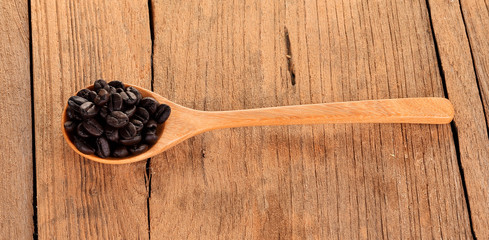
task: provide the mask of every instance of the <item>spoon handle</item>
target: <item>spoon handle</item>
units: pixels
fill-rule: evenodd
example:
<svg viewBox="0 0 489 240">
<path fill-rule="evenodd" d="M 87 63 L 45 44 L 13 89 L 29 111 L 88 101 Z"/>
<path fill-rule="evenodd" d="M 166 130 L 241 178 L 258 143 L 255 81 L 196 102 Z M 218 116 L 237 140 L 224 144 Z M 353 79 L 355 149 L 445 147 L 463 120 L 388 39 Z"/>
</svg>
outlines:
<svg viewBox="0 0 489 240">
<path fill-rule="evenodd" d="M 207 130 L 223 128 L 250 126 L 277 125 L 313 124 L 336 123 L 408 123 L 431 124 L 446 124 L 452 121 L 454 114 L 453 106 L 449 100 L 444 98 L 412 98 L 358 101 L 348 102 L 339 102 L 316 104 L 287 106 L 266 108 L 229 111 L 206 112 L 205 119 Z"/>
</svg>

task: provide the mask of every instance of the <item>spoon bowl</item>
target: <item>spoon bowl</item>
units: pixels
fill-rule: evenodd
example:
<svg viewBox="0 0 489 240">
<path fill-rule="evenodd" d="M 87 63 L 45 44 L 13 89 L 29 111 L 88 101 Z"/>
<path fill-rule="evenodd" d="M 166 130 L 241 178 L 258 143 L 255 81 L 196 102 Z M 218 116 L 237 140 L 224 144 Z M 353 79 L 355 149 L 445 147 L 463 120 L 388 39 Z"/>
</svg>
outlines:
<svg viewBox="0 0 489 240">
<path fill-rule="evenodd" d="M 251 126 L 308 124 L 341 123 L 408 123 L 431 124 L 445 124 L 452 121 L 454 114 L 454 110 L 450 101 L 444 98 L 414 98 L 371 100 L 348 102 L 340 102 L 289 106 L 227 111 L 203 111 L 191 109 L 177 104 L 149 90 L 134 85 L 124 84 L 137 89 L 143 97 L 152 97 L 160 103 L 168 104 L 172 110 L 170 115 L 166 122 L 157 128 L 158 141 L 146 151 L 137 155 L 131 155 L 125 158 L 101 158 L 95 155 L 88 155 L 81 152 L 76 148 L 64 127 L 64 123 L 67 119 L 67 104 L 62 112 L 62 123 L 61 127 L 63 136 L 70 147 L 81 156 L 97 162 L 109 164 L 125 164 L 145 160 L 158 154 L 189 138 L 204 132 L 215 129 Z M 87 89 L 94 89 L 91 84 Z"/>
</svg>

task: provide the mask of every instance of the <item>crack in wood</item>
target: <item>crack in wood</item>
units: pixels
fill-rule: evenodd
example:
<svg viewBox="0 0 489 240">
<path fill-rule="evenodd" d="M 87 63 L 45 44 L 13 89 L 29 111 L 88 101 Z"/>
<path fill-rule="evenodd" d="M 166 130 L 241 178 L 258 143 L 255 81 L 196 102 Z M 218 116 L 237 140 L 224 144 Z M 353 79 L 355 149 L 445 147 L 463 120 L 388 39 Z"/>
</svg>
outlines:
<svg viewBox="0 0 489 240">
<path fill-rule="evenodd" d="M 292 58 L 291 44 L 288 30 L 286 26 L 284 27 L 285 39 L 287 53 L 286 54 L 288 68 L 288 72 L 290 76 L 292 86 L 293 84 L 293 87 L 296 83 L 295 77 L 295 73 L 294 64 Z"/>
</svg>

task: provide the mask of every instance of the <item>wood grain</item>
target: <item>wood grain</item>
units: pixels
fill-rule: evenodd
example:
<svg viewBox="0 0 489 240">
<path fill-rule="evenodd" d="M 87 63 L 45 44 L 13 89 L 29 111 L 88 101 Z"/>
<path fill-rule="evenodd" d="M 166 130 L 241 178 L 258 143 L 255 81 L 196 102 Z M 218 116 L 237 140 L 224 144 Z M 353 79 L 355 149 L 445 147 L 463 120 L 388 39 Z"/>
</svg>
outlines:
<svg viewBox="0 0 489 240">
<path fill-rule="evenodd" d="M 0 2 L 0 95 L 2 99 L 0 103 L 0 199 L 0 238 L 11 239 L 27 239 L 32 238 L 34 230 L 33 215 L 33 173 L 32 150 L 32 130 L 30 76 L 29 43 L 30 39 L 29 32 L 28 6 L 26 1 L 7 0 Z"/>
<path fill-rule="evenodd" d="M 148 239 L 147 193 L 144 162 L 122 166 L 112 166 L 96 163 L 82 158 L 72 151 L 64 141 L 61 132 L 61 114 L 68 97 L 97 79 L 119 80 L 149 88 L 151 81 L 151 39 L 147 1 L 45 1 L 35 0 L 31 2 L 34 80 L 35 134 L 37 180 L 38 226 L 40 239 Z"/>
<path fill-rule="evenodd" d="M 488 85 L 488 80 L 486 68 L 488 56 L 487 39 L 481 39 L 488 36 L 488 9 L 484 5 L 484 1 L 464 1 L 463 9 L 464 17 L 462 14 L 459 1 L 448 1 L 430 0 L 431 15 L 436 38 L 438 45 L 440 56 L 449 98 L 454 103 L 455 111 L 455 125 L 458 135 L 460 154 L 460 160 L 462 164 L 475 237 L 479 239 L 489 239 L 489 140 L 480 93 L 485 103 L 487 115 Z M 471 54 L 471 45 L 477 71 L 475 75 Z M 466 19 L 467 29 L 465 30 L 464 19 Z M 467 37 L 466 30 L 470 38 Z M 476 75 L 479 79 L 477 83 Z M 480 87 L 479 93 L 478 82 Z"/>
<path fill-rule="evenodd" d="M 452 133 L 449 125 L 438 126 L 395 124 L 335 124 L 310 126 L 253 127 L 213 131 L 190 139 L 151 160 L 151 187 L 150 210 L 151 235 L 177 239 L 188 238 L 259 238 L 335 239 L 426 238 L 471 238 L 471 232 Z M 443 96 L 443 90 L 425 1 L 272 1 L 187 1 L 153 0 L 152 4 L 154 23 L 154 88 L 157 93 L 187 107 L 212 111 L 356 100 L 409 97 Z"/>
</svg>

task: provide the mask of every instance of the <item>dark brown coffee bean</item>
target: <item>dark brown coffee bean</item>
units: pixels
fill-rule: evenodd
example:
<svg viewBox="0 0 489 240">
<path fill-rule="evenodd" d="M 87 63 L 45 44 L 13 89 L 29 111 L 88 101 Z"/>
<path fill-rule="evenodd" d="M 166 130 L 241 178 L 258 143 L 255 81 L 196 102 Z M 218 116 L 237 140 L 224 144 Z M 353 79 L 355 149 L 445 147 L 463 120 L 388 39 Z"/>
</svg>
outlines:
<svg viewBox="0 0 489 240">
<path fill-rule="evenodd" d="M 76 95 L 77 96 L 84 98 L 89 101 L 90 101 L 90 95 L 89 97 L 91 90 L 87 89 L 81 89 L 83 90 L 78 91 Z"/>
<path fill-rule="evenodd" d="M 145 108 L 139 107 L 138 107 L 135 114 L 134 113 L 133 119 L 139 120 L 140 121 L 144 124 L 146 124 L 149 119 L 149 115 L 150 116 L 148 112 Z"/>
<path fill-rule="evenodd" d="M 109 100 L 110 99 L 110 95 L 107 90 L 103 89 L 101 89 L 98 93 L 94 100 L 94 103 L 99 106 L 106 104 Z"/>
<path fill-rule="evenodd" d="M 140 144 L 142 145 L 136 145 L 129 148 L 129 151 L 135 155 L 139 154 L 147 150 L 148 149 L 148 145 L 144 144 Z"/>
<path fill-rule="evenodd" d="M 125 126 L 129 121 L 127 115 L 122 112 L 118 111 L 114 111 L 109 114 L 106 119 L 108 125 L 109 125 L 115 128 L 119 128 Z"/>
<path fill-rule="evenodd" d="M 124 89 L 121 89 L 122 91 L 118 93 L 120 94 L 122 99 L 124 103 L 127 102 L 128 98 L 127 94 L 125 94 L 127 93 L 122 90 Z"/>
<path fill-rule="evenodd" d="M 140 139 L 142 139 L 140 135 L 137 135 L 132 138 L 130 139 L 121 139 L 118 141 L 124 145 L 129 146 L 131 146 L 137 144 L 142 140 Z"/>
<path fill-rule="evenodd" d="M 124 112 L 130 119 L 135 113 L 137 108 L 134 104 L 133 106 L 127 108 Z"/>
<path fill-rule="evenodd" d="M 137 132 L 136 128 L 132 122 L 130 122 L 122 128 L 119 129 L 119 134 L 122 139 L 131 139 L 135 137 L 137 133 Z"/>
<path fill-rule="evenodd" d="M 76 134 L 77 132 L 77 135 L 81 137 L 86 138 L 90 137 L 90 135 L 86 129 L 84 127 L 82 123 L 80 123 L 79 125 L 78 123 Z"/>
<path fill-rule="evenodd" d="M 77 112 L 75 111 L 70 107 L 68 107 L 67 110 L 67 115 L 70 120 L 76 120 L 81 121 L 82 119 L 81 115 Z"/>
<path fill-rule="evenodd" d="M 123 88 L 122 88 L 116 88 L 116 92 L 120 94 L 125 91 L 124 90 Z"/>
<path fill-rule="evenodd" d="M 99 115 L 104 119 L 106 119 L 108 114 L 109 114 L 109 111 L 107 106 L 102 106 L 104 107 L 101 107 L 99 111 Z"/>
<path fill-rule="evenodd" d="M 94 116 L 97 115 L 97 114 L 99 110 L 97 106 L 92 102 L 84 102 L 80 107 L 80 113 L 83 118 L 89 118 Z"/>
<path fill-rule="evenodd" d="M 94 90 L 97 92 L 102 89 L 104 89 L 108 91 L 110 89 L 106 81 L 102 79 L 100 79 L 94 82 Z"/>
<path fill-rule="evenodd" d="M 133 105 L 137 103 L 138 99 L 136 95 L 135 93 L 134 95 L 134 93 L 130 91 L 126 91 L 125 94 L 126 92 L 127 98 L 125 99 L 123 98 L 124 101 L 126 105 Z"/>
<path fill-rule="evenodd" d="M 144 141 L 149 144 L 151 145 L 157 142 L 158 138 L 158 136 L 154 133 L 147 133 L 145 136 Z"/>
<path fill-rule="evenodd" d="M 169 117 L 171 112 L 171 108 L 168 105 L 164 104 L 160 104 L 157 108 L 153 116 L 153 117 L 159 125 L 160 124 L 164 123 L 168 118 Z"/>
<path fill-rule="evenodd" d="M 140 101 L 139 106 L 144 108 L 151 114 L 149 115 L 153 115 L 156 110 L 158 103 L 154 98 L 150 97 L 145 97 Z"/>
<path fill-rule="evenodd" d="M 103 134 L 104 130 L 103 126 L 96 120 L 94 118 L 90 118 L 84 121 L 83 122 L 83 126 L 87 132 L 94 136 L 100 136 Z"/>
<path fill-rule="evenodd" d="M 67 132 L 69 133 L 74 131 L 76 129 L 77 125 L 77 123 L 73 121 L 67 121 L 64 123 L 64 127 L 66 131 Z"/>
<path fill-rule="evenodd" d="M 114 93 L 110 95 L 110 98 L 108 107 L 110 111 L 120 111 L 122 110 L 123 102 L 121 95 L 117 93 Z"/>
<path fill-rule="evenodd" d="M 71 96 L 68 101 L 68 105 L 75 111 L 80 112 L 80 106 L 85 103 L 89 101 L 87 99 L 77 96 Z"/>
<path fill-rule="evenodd" d="M 117 93 L 116 88 L 115 88 L 111 86 L 107 87 L 110 88 L 108 90 L 109 94 L 112 94 Z"/>
<path fill-rule="evenodd" d="M 95 151 L 95 149 L 91 146 L 83 139 L 76 136 L 74 136 L 73 142 L 77 149 L 81 152 L 85 154 L 93 154 Z"/>
<path fill-rule="evenodd" d="M 127 87 L 126 90 L 126 92 L 130 92 L 134 94 L 136 96 L 136 100 L 134 104 L 137 105 L 142 98 L 142 96 L 138 90 L 136 88 L 132 87 Z"/>
<path fill-rule="evenodd" d="M 113 156 L 116 157 L 121 158 L 125 157 L 129 155 L 129 153 L 126 147 L 124 146 L 118 146 L 113 152 Z"/>
<path fill-rule="evenodd" d="M 109 81 L 108 85 L 113 87 L 116 88 L 120 88 L 124 89 L 124 85 L 121 81 L 115 80 L 110 82 Z"/>
<path fill-rule="evenodd" d="M 140 121 L 136 119 L 134 119 L 130 121 L 135 127 L 137 132 L 139 132 L 144 128 L 144 124 Z"/>
<path fill-rule="evenodd" d="M 109 157 L 111 152 L 109 143 L 105 137 L 100 137 L 96 139 L 96 153 L 99 157 L 104 158 Z"/>
<path fill-rule="evenodd" d="M 147 130 L 156 131 L 157 125 L 156 121 L 152 119 L 148 121 L 146 125 L 146 128 Z"/>
<path fill-rule="evenodd" d="M 115 128 L 111 128 L 109 127 L 105 129 L 105 134 L 108 140 L 112 141 L 113 142 L 118 142 L 119 140 L 119 130 Z"/>
</svg>

